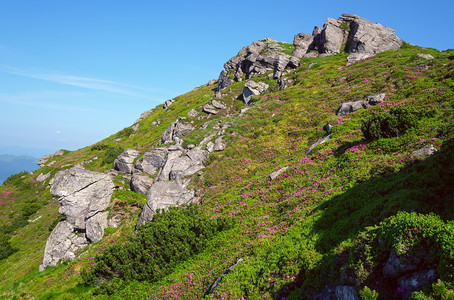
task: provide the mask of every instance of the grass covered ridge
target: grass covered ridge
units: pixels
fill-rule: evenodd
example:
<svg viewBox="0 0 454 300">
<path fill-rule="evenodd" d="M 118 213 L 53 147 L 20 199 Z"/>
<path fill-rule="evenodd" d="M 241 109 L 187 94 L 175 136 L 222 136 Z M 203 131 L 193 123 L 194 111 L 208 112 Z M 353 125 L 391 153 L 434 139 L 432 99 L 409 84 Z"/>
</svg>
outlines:
<svg viewBox="0 0 454 300">
<path fill-rule="evenodd" d="M 191 108 L 198 110 L 214 96 L 213 86 L 202 86 L 180 97 L 165 111 L 159 106 L 133 130 L 124 130 L 92 146 L 54 158 L 54 165 L 6 182 L 0 189 L 2 200 L 0 207 L 2 224 L 26 215 L 27 195 L 36 197 L 39 209 L 26 217 L 32 221 L 10 233 L 8 242 L 17 252 L 0 262 L 1 295 L 6 298 L 72 299 L 77 298 L 120 299 L 192 299 L 196 298 L 237 299 L 302 299 L 314 297 L 327 285 L 352 285 L 358 290 L 374 290 L 381 299 L 398 299 L 400 295 L 394 282 L 383 278 L 382 269 L 392 248 L 407 258 L 425 256 L 419 263 L 422 267 L 435 269 L 441 281 L 427 287 L 420 297 L 451 293 L 454 271 L 452 231 L 454 166 L 453 159 L 454 51 L 443 52 L 405 45 L 402 49 L 383 53 L 346 67 L 346 53 L 334 56 L 301 59 L 301 66 L 285 76 L 294 82 L 284 91 L 277 91 L 276 82 L 261 74 L 252 80 L 268 82 L 272 88 L 263 95 L 256 97 L 250 111 L 240 114 L 243 103 L 238 99 L 245 82 L 237 82 L 225 90 L 222 100 L 228 107 L 216 116 L 185 119 L 197 128 L 183 140 L 187 143 L 197 143 L 210 133 L 218 122 L 231 124 L 223 138 L 228 147 L 223 151 L 212 153 L 201 176 L 194 176 L 193 183 L 203 196 L 199 205 L 165 211 L 136 233 L 134 226 L 144 198 L 124 190 L 115 192 L 114 203 L 129 208 L 120 228 L 106 230 L 106 236 L 75 260 L 38 274 L 49 226 L 57 217 L 58 202 L 48 193 L 47 182 L 35 183 L 36 174 L 59 171 L 86 160 L 87 169 L 102 172 L 111 168 L 110 155 L 116 149 L 137 148 L 141 154 L 158 145 L 160 135 L 178 117 L 185 117 Z M 334 113 L 342 103 L 362 99 L 382 92 L 386 93 L 385 101 L 380 105 L 339 117 Z M 306 150 L 325 134 L 323 127 L 327 123 L 333 125 L 331 139 L 315 148 L 309 156 Z M 410 154 L 431 143 L 438 151 L 431 157 L 419 160 Z M 245 258 L 223 280 L 213 294 L 207 294 L 213 282 L 240 258 Z M 267 175 L 284 167 L 289 168 L 273 181 Z M 436 58 L 429 60 L 418 57 L 417 53 L 429 53 Z M 127 182 L 119 176 L 115 184 L 127 189 Z M 209 121 L 210 125 L 204 131 L 197 129 Z M 428 248 L 424 255 L 419 251 Z"/>
</svg>

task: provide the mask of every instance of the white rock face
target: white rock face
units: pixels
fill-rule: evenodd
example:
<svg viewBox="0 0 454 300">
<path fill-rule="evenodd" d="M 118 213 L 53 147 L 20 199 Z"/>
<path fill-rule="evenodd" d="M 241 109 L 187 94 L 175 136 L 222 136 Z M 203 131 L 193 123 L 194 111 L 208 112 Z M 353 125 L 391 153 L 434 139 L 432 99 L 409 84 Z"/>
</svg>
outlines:
<svg viewBox="0 0 454 300">
<path fill-rule="evenodd" d="M 59 213 L 66 216 L 66 220 L 62 221 L 55 227 L 47 241 L 42 265 L 39 270 L 43 270 L 48 266 L 54 266 L 61 260 L 73 259 L 78 251 L 90 243 L 99 241 L 102 237 L 107 226 L 107 220 L 108 212 L 103 211 L 109 206 L 111 197 L 113 193 L 114 185 L 107 174 L 98 173 L 86 170 L 78 165 L 70 169 L 58 172 L 53 179 L 51 185 L 51 193 L 59 198 L 60 206 Z"/>
</svg>

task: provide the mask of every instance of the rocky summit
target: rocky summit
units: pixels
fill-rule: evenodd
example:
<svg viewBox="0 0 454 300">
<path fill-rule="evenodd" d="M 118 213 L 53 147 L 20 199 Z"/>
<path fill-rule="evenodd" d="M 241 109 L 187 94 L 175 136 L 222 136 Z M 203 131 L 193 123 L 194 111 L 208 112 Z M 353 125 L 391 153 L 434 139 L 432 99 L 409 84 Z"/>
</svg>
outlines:
<svg viewBox="0 0 454 300">
<path fill-rule="evenodd" d="M 330 18 L 311 33 L 296 33 L 292 44 L 265 38 L 245 47 L 225 63 L 219 77 L 146 111 L 129 127 L 95 144 L 76 151 L 61 150 L 38 160 L 39 170 L 11 175 L 0 188 L 0 296 L 6 299 L 228 299 L 448 299 L 454 292 L 453 183 L 454 179 L 453 148 L 454 50 L 443 51 L 411 45 L 398 38 L 394 30 L 355 15 L 345 14 L 336 19 Z"/>
</svg>

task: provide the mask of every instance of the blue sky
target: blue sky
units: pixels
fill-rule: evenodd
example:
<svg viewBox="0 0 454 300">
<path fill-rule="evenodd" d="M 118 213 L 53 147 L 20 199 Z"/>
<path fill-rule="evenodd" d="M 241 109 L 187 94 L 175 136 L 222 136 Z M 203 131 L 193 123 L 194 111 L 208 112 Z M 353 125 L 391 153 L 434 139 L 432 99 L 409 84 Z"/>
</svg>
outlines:
<svg viewBox="0 0 454 300">
<path fill-rule="evenodd" d="M 310 1 L 177 1 L 57 0 L 0 0 L 0 112 L 0 147 L 17 146 L 55 151 L 61 148 L 73 150 L 90 145 L 132 124 L 142 112 L 218 77 L 224 63 L 244 46 L 265 37 L 292 43 L 294 35 L 300 32 L 312 33 L 313 26 L 322 26 L 327 17 L 337 18 L 343 13 L 352 13 L 394 29 L 399 37 L 408 42 L 441 50 L 454 47 L 453 25 L 451 15 L 454 8 L 453 1 L 438 1 L 432 5 L 424 1 L 326 1 L 320 2 Z"/>
</svg>

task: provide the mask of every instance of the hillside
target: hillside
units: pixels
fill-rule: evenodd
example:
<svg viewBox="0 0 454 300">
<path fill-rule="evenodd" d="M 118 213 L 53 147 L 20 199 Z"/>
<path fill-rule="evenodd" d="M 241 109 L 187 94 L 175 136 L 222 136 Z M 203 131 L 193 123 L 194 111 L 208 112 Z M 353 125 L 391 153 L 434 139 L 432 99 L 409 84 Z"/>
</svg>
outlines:
<svg viewBox="0 0 454 300">
<path fill-rule="evenodd" d="M 454 50 L 440 51 L 408 44 L 398 38 L 391 29 L 351 15 L 344 15 L 337 20 L 329 18 L 322 28 L 316 27 L 312 35 L 301 33 L 289 44 L 266 38 L 242 49 L 225 64 L 219 78 L 143 113 L 133 125 L 95 144 L 76 151 L 60 151 L 41 160 L 42 168 L 32 173 L 9 176 L 0 189 L 0 297 L 7 299 L 270 299 L 410 299 L 412 291 L 417 299 L 450 299 L 454 293 L 454 188 L 453 114 L 454 96 Z"/>
</svg>

